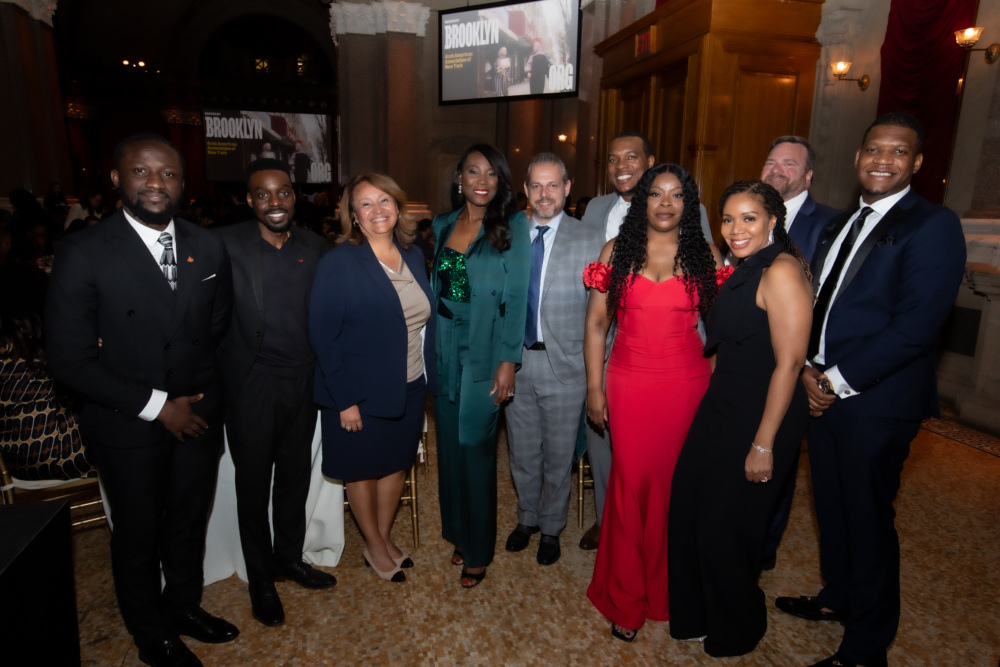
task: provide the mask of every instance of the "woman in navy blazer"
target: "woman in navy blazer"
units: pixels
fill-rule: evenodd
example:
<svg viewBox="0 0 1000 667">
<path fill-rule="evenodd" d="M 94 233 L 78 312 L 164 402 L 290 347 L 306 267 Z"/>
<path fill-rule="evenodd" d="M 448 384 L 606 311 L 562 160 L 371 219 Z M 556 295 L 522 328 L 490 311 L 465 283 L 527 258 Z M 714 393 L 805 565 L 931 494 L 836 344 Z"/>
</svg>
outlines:
<svg viewBox="0 0 1000 667">
<path fill-rule="evenodd" d="M 412 559 L 389 539 L 392 523 L 403 487 L 405 472 L 414 461 L 423 424 L 426 392 L 435 390 L 435 300 L 428 284 L 422 250 L 412 245 L 417 224 L 405 211 L 405 194 L 389 176 L 371 173 L 357 175 L 346 185 L 339 209 L 343 232 L 338 245 L 322 257 L 317 268 L 311 297 L 309 321 L 310 340 L 318 359 L 315 394 L 321 413 L 323 441 L 323 473 L 344 482 L 349 501 L 365 542 L 364 559 L 381 578 L 395 582 L 406 581 L 402 568 L 413 567 Z"/>
</svg>

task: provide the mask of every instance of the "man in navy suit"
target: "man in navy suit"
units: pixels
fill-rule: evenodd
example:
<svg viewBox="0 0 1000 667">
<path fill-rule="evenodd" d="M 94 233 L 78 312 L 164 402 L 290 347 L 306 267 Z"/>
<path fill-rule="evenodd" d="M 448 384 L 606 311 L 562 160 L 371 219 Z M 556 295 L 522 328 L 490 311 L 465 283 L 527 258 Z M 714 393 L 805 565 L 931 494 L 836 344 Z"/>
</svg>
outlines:
<svg viewBox="0 0 1000 667">
<path fill-rule="evenodd" d="M 761 173 L 761 180 L 773 186 L 783 198 L 786 210 L 785 228 L 789 235 L 803 253 L 807 261 L 811 262 L 819 236 L 827 224 L 843 213 L 812 200 L 809 190 L 814 173 L 816 153 L 805 138 L 789 135 L 778 137 L 773 141 Z M 795 475 L 790 475 L 775 511 L 764 547 L 763 570 L 770 570 L 775 567 L 777 550 L 788 521 L 795 488 Z"/>
<path fill-rule="evenodd" d="M 814 173 L 816 153 L 805 138 L 790 135 L 776 138 L 773 142 L 761 173 L 761 180 L 773 186 L 782 195 L 786 210 L 786 231 L 803 253 L 808 262 L 812 260 L 819 237 L 826 224 L 839 215 L 840 211 L 816 202 L 809 193 Z"/>
<path fill-rule="evenodd" d="M 284 623 L 284 610 L 274 584 L 276 574 L 312 589 L 333 587 L 337 579 L 302 562 L 312 455 L 311 445 L 316 427 L 316 411 L 313 399 L 315 356 L 308 339 L 308 302 L 318 260 L 329 247 L 321 236 L 292 224 L 296 199 L 287 162 L 262 157 L 248 167 L 247 201 L 256 219 L 223 228 L 220 233 L 232 262 L 234 293 L 232 323 L 218 353 L 226 390 L 226 431 L 236 474 L 236 494 L 241 546 L 246 563 L 253 617 L 267 627 Z M 274 508 L 269 518 L 269 500 Z"/>
<path fill-rule="evenodd" d="M 215 487 L 217 466 L 223 443 L 223 386 L 216 367 L 216 349 L 229 324 L 233 274 L 221 239 L 189 222 L 174 218 L 183 190 L 183 159 L 164 137 L 147 134 L 128 137 L 116 147 L 111 180 L 121 191 L 123 208 L 99 224 L 65 238 L 58 246 L 47 305 L 45 334 L 53 377 L 85 395 L 81 418 L 84 434 L 95 454 L 114 523 L 111 544 L 112 568 L 120 612 L 144 663 L 176 667 L 202 664 L 177 636 L 184 635 L 209 643 L 232 641 L 239 630 L 200 608 L 207 515 Z"/>
<path fill-rule="evenodd" d="M 949 209 L 930 203 L 911 190 L 910 180 L 922 165 L 923 126 L 909 114 L 891 113 L 879 117 L 867 130 L 854 162 L 862 192 L 858 209 L 826 226 L 812 263 L 817 296 L 807 364 L 801 377 L 808 393 L 812 417 L 808 434 L 815 506 L 820 535 L 821 573 L 826 585 L 816 597 L 778 597 L 776 607 L 801 618 L 842 622 L 846 629 L 837 653 L 816 666 L 887 665 L 887 651 L 897 632 L 900 612 L 898 537 L 895 528 L 893 502 L 899 487 L 902 468 L 922 419 L 938 413 L 936 383 L 936 338 L 951 309 L 965 269 L 965 241 L 959 218 Z"/>
</svg>

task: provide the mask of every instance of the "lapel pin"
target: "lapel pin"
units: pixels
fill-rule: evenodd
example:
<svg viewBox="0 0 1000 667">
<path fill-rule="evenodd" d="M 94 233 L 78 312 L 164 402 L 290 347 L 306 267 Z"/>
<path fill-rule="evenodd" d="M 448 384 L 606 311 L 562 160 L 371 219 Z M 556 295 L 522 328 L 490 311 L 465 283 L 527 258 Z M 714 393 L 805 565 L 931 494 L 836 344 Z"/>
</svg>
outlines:
<svg viewBox="0 0 1000 667">
<path fill-rule="evenodd" d="M 187 261 L 189 263 L 193 263 L 194 261 L 194 259 L 190 256 L 188 256 Z"/>
</svg>

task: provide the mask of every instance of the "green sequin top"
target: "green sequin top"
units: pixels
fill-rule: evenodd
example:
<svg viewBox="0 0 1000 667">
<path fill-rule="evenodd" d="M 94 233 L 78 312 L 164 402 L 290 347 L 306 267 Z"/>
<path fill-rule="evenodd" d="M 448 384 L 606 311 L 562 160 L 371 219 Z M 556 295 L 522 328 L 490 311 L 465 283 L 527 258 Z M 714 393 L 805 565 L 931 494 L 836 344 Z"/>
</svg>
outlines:
<svg viewBox="0 0 1000 667">
<path fill-rule="evenodd" d="M 465 255 L 447 246 L 440 251 L 437 269 L 441 287 L 440 297 L 451 301 L 463 303 L 471 303 L 471 290 L 465 260 Z"/>
</svg>

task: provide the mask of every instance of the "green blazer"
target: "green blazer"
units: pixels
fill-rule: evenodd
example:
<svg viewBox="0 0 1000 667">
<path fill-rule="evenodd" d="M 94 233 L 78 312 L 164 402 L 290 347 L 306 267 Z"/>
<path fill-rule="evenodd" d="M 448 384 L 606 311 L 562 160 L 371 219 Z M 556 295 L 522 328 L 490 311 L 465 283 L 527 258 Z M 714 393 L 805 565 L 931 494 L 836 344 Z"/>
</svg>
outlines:
<svg viewBox="0 0 1000 667">
<path fill-rule="evenodd" d="M 523 212 L 518 211 L 509 217 L 511 236 L 511 248 L 503 253 L 497 251 L 487 240 L 482 228 L 466 250 L 465 259 L 471 290 L 471 370 L 474 381 L 488 380 L 493 377 L 500 362 L 508 361 L 520 365 L 524 339 L 528 286 L 531 267 L 531 254 L 527 219 Z M 436 254 L 444 247 L 462 208 L 450 213 L 436 216 L 433 222 Z M 431 279 L 433 293 L 438 297 L 441 287 L 435 264 Z M 439 335 L 437 353 L 439 359 L 449 351 L 442 350 Z"/>
</svg>

